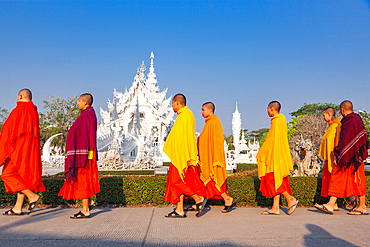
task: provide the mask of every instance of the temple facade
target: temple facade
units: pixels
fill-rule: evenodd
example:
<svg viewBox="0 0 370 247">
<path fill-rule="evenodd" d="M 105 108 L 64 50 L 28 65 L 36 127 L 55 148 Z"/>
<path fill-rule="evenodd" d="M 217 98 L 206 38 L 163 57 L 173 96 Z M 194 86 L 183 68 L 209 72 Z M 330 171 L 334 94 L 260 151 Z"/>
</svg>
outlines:
<svg viewBox="0 0 370 247">
<path fill-rule="evenodd" d="M 148 74 L 145 74 L 146 70 L 144 63 L 138 68 L 131 87 L 123 93 L 114 90 L 113 95 L 113 100 L 108 102 L 108 110 L 99 109 L 102 121 L 98 126 L 98 131 L 97 136 L 100 168 L 105 169 L 150 169 L 162 164 L 167 157 L 162 151 L 165 140 L 173 124 L 174 113 L 171 104 L 171 97 L 166 99 L 167 89 L 161 92 L 157 84 L 157 79 L 154 70 L 154 55 L 152 51 L 150 58 L 151 60 Z"/>
</svg>

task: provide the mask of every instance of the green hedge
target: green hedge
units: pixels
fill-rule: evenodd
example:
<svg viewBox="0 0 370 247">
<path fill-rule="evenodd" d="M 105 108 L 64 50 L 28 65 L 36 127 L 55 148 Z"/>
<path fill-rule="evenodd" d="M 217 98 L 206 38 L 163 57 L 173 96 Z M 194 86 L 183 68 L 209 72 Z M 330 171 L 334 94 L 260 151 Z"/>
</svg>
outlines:
<svg viewBox="0 0 370 247">
<path fill-rule="evenodd" d="M 257 164 L 237 164 L 237 167 L 235 171 L 236 172 L 244 171 L 249 170 L 253 170 L 257 168 L 258 168 Z"/>
<path fill-rule="evenodd" d="M 125 206 L 130 205 L 134 206 L 143 205 L 167 205 L 163 201 L 167 176 L 154 177 L 150 177 L 106 177 L 100 178 L 101 192 L 96 195 L 96 199 L 99 205 L 120 205 Z M 240 206 L 268 206 L 272 205 L 272 199 L 268 199 L 262 196 L 259 190 L 259 179 L 256 177 L 229 177 L 227 180 L 228 192 Z M 325 203 L 329 200 L 320 196 L 321 182 L 321 178 L 303 177 L 291 177 L 290 182 L 293 194 L 300 202 L 299 206 L 312 206 L 316 203 Z M 44 183 L 46 188 L 46 192 L 42 193 L 43 197 L 42 203 L 46 205 L 57 206 L 55 205 L 80 204 L 79 200 L 74 200 L 66 201 L 57 196 L 64 182 L 63 178 L 44 178 Z M 0 179 L 0 205 L 14 204 L 16 199 L 15 195 L 6 193 L 4 187 L 3 183 Z M 367 177 L 367 204 L 370 204 L 369 192 L 370 188 L 370 177 Z M 223 200 L 210 200 L 210 205 L 223 205 Z M 282 199 L 281 204 L 286 205 L 285 199 Z M 193 203 L 188 198 L 185 203 Z M 346 203 L 343 199 L 340 203 Z"/>
</svg>

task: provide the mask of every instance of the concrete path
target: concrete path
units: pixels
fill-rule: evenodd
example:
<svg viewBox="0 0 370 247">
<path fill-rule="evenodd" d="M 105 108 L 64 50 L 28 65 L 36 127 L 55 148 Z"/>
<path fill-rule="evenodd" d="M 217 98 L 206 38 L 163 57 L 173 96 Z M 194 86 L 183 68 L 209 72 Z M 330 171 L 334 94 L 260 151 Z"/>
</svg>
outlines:
<svg viewBox="0 0 370 247">
<path fill-rule="evenodd" d="M 237 208 L 231 212 L 226 214 L 221 213 L 222 207 L 214 207 L 207 209 L 203 216 L 196 218 L 194 212 L 189 212 L 186 219 L 173 219 L 165 218 L 164 215 L 173 209 L 169 207 L 106 208 L 97 208 L 92 211 L 92 218 L 75 220 L 68 217 L 81 209 L 37 209 L 32 214 L 23 216 L 0 216 L 0 246 L 148 246 L 212 246 L 216 247 L 227 246 L 345 246 L 370 246 L 370 216 L 351 216 L 343 209 L 333 215 L 322 214 L 313 208 L 297 208 L 293 215 L 286 215 L 286 209 L 282 210 L 281 215 L 260 215 L 264 208 Z M 0 213 L 6 210 L 1 208 Z"/>
</svg>

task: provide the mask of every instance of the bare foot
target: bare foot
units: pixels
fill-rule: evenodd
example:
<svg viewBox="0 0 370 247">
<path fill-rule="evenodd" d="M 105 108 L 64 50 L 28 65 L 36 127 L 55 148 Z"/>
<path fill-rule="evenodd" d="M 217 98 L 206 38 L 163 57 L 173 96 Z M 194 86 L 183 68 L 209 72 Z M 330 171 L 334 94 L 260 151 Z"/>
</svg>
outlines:
<svg viewBox="0 0 370 247">
<path fill-rule="evenodd" d="M 225 206 L 231 206 L 233 202 L 233 198 L 231 197 L 229 197 L 229 198 L 225 200 Z"/>
<path fill-rule="evenodd" d="M 280 210 L 276 210 L 270 209 L 271 210 L 267 210 L 261 213 L 263 215 L 280 215 Z"/>
</svg>

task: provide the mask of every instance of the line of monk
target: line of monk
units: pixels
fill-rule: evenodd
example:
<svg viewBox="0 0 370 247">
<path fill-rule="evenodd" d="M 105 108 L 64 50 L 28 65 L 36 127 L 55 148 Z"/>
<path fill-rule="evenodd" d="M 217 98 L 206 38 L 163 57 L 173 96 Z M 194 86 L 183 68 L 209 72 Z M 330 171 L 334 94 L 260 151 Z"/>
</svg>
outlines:
<svg viewBox="0 0 370 247">
<path fill-rule="evenodd" d="M 169 218 L 187 218 L 185 211 L 195 211 L 197 217 L 201 216 L 209 198 L 223 199 L 225 207 L 221 212 L 226 213 L 232 211 L 236 205 L 233 198 L 228 195 L 226 182 L 227 178 L 222 124 L 215 114 L 215 105 L 211 102 L 207 102 L 202 105 L 202 115 L 205 119 L 205 125 L 197 141 L 195 131 L 195 119 L 193 113 L 186 105 L 186 97 L 182 94 L 176 94 L 172 101 L 172 108 L 177 114 L 177 118 L 166 140 L 163 150 L 171 161 L 168 173 L 164 201 L 176 204 L 176 208 L 165 216 Z M 325 161 L 322 177 L 321 197 L 331 196 L 329 202 L 323 205 L 317 204 L 313 205 L 320 211 L 330 214 L 338 210 L 337 198 L 349 198 L 351 205 L 350 215 L 368 215 L 365 203 L 366 199 L 366 181 L 364 169 L 364 161 L 368 156 L 369 143 L 364 124 L 360 116 L 353 112 L 353 103 L 347 100 L 340 104 L 341 120 L 335 117 L 335 110 L 329 107 L 323 111 L 323 116 L 329 127 L 322 139 L 319 154 Z M 23 215 L 22 209 L 25 197 L 29 200 L 28 215 L 36 208 L 43 198 L 37 193 L 46 191 L 42 181 L 42 171 L 39 120 L 37 108 L 32 101 L 32 92 L 28 89 L 22 89 L 17 95 L 17 106 L 12 111 L 3 126 L 0 137 L 0 166 L 3 166 L 2 178 L 7 194 L 17 194 L 17 200 L 12 209 L 5 211 L 2 215 Z M 65 154 L 65 181 L 59 193 L 65 200 L 82 199 L 82 210 L 69 217 L 73 219 L 90 218 L 90 212 L 98 204 L 91 198 L 100 191 L 98 176 L 96 134 L 97 136 L 97 118 L 92 106 L 93 96 L 86 92 L 79 97 L 78 108 L 81 113 L 68 132 Z M 285 116 L 280 113 L 281 105 L 278 101 L 271 101 L 266 108 L 271 121 L 271 126 L 264 142 L 257 155 L 258 175 L 262 195 L 268 198 L 273 198 L 273 207 L 261 213 L 265 215 L 280 215 L 280 194 L 286 198 L 288 205 L 287 214 L 292 215 L 300 201 L 293 197 L 288 177 L 293 170 L 287 134 L 287 124 Z M 193 198 L 196 204 L 184 209 L 184 198 Z"/>
</svg>

